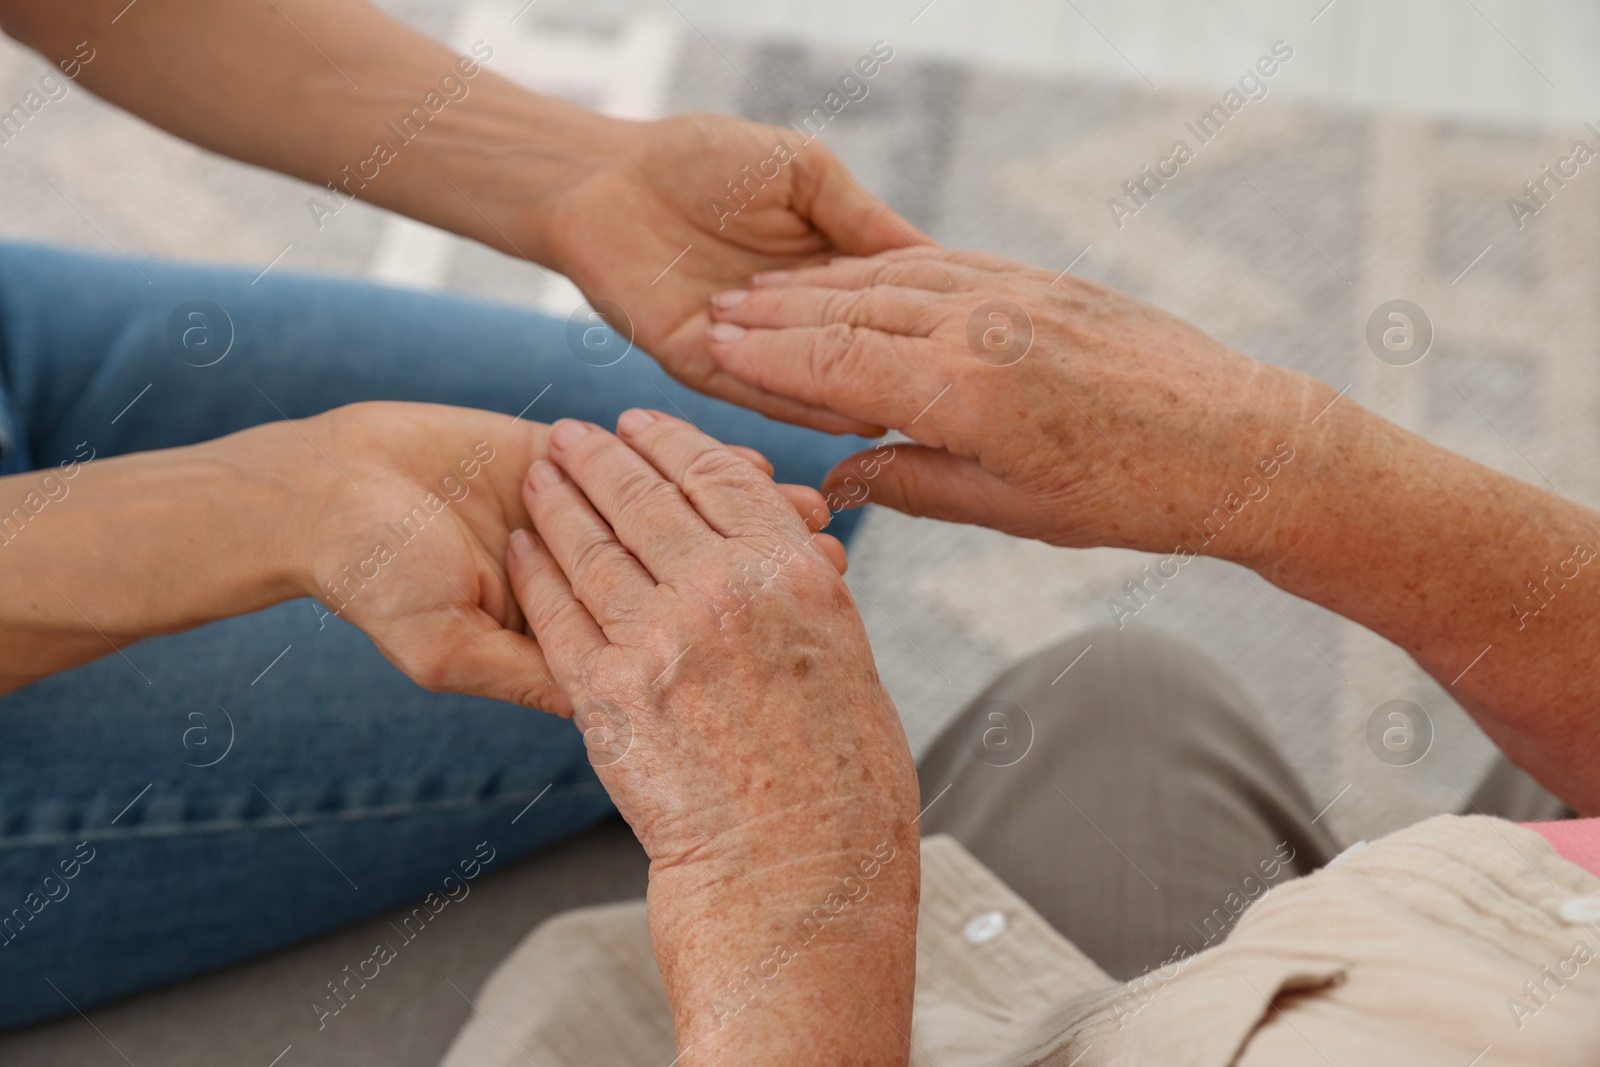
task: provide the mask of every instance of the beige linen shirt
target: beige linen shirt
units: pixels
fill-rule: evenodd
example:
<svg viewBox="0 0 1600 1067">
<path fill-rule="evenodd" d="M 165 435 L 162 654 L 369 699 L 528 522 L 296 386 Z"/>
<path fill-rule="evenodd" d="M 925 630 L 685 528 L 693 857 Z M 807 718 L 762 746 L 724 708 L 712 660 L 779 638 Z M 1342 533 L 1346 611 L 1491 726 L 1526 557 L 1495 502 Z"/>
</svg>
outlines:
<svg viewBox="0 0 1600 1067">
<path fill-rule="evenodd" d="M 1600 880 L 1557 854 L 1543 837 L 1515 824 L 1483 817 L 1441 816 L 1353 850 L 1316 874 L 1275 887 L 1250 906 L 1225 942 L 1124 984 L 1113 981 L 948 836 L 924 840 L 912 1063 L 934 1067 L 1098 1067 L 1115 1064 L 1271 1067 L 1505 1067 L 1596 1067 L 1600 1061 Z M 475 1013 L 447 1053 L 442 1067 L 667 1066 L 677 1058 L 669 1009 L 651 953 L 643 901 L 566 913 L 538 927 L 489 978 Z"/>
</svg>

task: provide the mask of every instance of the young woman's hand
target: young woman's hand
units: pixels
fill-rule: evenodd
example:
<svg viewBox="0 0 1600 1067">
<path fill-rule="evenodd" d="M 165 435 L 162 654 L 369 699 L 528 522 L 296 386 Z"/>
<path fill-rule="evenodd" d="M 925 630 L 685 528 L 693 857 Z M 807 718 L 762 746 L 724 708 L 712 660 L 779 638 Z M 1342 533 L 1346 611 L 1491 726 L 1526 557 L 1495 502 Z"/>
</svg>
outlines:
<svg viewBox="0 0 1600 1067">
<path fill-rule="evenodd" d="M 314 596 L 333 614 L 362 628 L 397 666 L 425 688 L 458 690 L 570 715 L 571 707 L 530 637 L 504 574 L 504 552 L 512 529 L 529 525 L 518 491 L 530 459 L 544 454 L 549 427 L 487 412 L 433 405 L 383 402 L 346 406 L 303 421 L 266 424 L 194 446 L 96 459 L 0 479 L 0 499 L 15 504 L 0 539 L 0 584 L 13 594 L 0 602 L 0 693 L 124 648 L 144 637 L 179 631 L 302 596 Z M 815 489 L 784 485 L 780 491 L 797 514 L 827 516 Z M 817 545 L 841 571 L 845 557 L 837 540 L 822 534 Z M 772 467 L 754 450 L 731 449 L 765 475 Z"/>
<path fill-rule="evenodd" d="M 873 423 L 757 386 L 725 372 L 707 353 L 708 299 L 717 290 L 746 285 L 756 272 L 822 263 L 839 254 L 868 255 L 929 240 L 859 185 L 821 139 L 806 142 L 794 132 L 720 115 L 692 114 L 644 123 L 607 120 L 595 129 L 593 159 L 527 206 L 527 224 L 546 259 L 573 279 L 597 306 L 619 307 L 628 320 L 614 322 L 677 379 L 698 390 L 781 419 L 836 432 L 873 432 Z M 728 182 L 741 189 L 742 200 L 730 194 Z"/>
</svg>

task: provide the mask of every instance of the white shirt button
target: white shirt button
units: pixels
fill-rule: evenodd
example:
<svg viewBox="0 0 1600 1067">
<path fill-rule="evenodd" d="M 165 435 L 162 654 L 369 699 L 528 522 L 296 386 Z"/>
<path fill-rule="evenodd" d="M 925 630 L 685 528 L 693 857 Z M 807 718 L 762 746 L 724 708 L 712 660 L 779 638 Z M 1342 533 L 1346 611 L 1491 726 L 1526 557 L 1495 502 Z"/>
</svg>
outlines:
<svg viewBox="0 0 1600 1067">
<path fill-rule="evenodd" d="M 1560 909 L 1560 916 L 1564 921 L 1575 924 L 1592 923 L 1600 922 L 1600 897 L 1578 897 L 1565 900 Z"/>
<path fill-rule="evenodd" d="M 963 930 L 964 937 L 972 944 L 983 944 L 994 940 L 1004 933 L 1008 925 L 1005 915 L 999 911 L 987 911 L 972 917 L 966 924 Z"/>
</svg>

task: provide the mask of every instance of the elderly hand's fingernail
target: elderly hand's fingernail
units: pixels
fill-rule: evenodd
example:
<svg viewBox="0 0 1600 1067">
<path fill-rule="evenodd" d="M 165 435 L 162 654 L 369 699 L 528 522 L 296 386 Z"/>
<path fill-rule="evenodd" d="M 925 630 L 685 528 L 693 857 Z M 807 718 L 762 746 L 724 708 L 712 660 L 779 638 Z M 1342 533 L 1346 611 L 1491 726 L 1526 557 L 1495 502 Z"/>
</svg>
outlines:
<svg viewBox="0 0 1600 1067">
<path fill-rule="evenodd" d="M 550 438 L 551 442 L 558 447 L 564 448 L 573 446 L 580 439 L 589 432 L 590 428 L 587 424 L 576 420 L 564 419 L 557 422 L 552 430 Z"/>
<path fill-rule="evenodd" d="M 753 276 L 752 283 L 758 286 L 776 286 L 787 284 L 792 276 L 792 272 L 785 270 L 777 270 L 757 273 Z"/>
<path fill-rule="evenodd" d="M 736 324 L 719 322 L 712 325 L 708 332 L 712 340 L 725 343 L 739 341 L 746 333 L 745 328 Z"/>
<path fill-rule="evenodd" d="M 724 309 L 735 307 L 744 301 L 749 294 L 747 290 L 731 290 L 715 293 L 712 298 L 712 302 L 717 308 Z"/>
<path fill-rule="evenodd" d="M 528 481 L 536 491 L 549 488 L 561 482 L 562 474 L 554 465 L 544 460 L 539 460 L 531 465 L 528 476 Z"/>
<path fill-rule="evenodd" d="M 533 554 L 533 544 L 531 536 L 526 530 L 519 528 L 512 531 L 509 541 L 510 550 L 513 556 L 520 559 L 527 559 Z"/>
<path fill-rule="evenodd" d="M 656 415 L 652 412 L 642 409 L 635 408 L 624 412 L 618 419 L 617 426 L 618 434 L 629 435 L 637 434 L 656 420 Z"/>
</svg>

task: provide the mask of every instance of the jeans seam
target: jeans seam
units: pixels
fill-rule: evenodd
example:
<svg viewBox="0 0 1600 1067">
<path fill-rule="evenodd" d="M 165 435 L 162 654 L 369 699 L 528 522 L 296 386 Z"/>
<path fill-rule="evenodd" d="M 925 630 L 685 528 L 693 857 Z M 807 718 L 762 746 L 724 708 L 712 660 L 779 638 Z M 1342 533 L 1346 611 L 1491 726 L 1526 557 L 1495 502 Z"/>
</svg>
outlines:
<svg viewBox="0 0 1600 1067">
<path fill-rule="evenodd" d="M 0 840 L 0 853 L 12 849 L 97 841 L 173 837 L 209 833 L 229 833 L 247 829 L 290 828 L 304 830 L 309 827 L 386 819 L 414 815 L 439 814 L 469 810 L 476 807 L 488 809 L 507 806 L 542 797 L 544 792 L 568 796 L 589 791 L 604 796 L 604 790 L 585 783 L 488 799 L 464 798 L 426 803 L 405 803 L 372 808 L 356 808 L 324 813 L 309 813 L 300 818 L 274 812 L 250 819 L 221 819 L 202 822 L 165 824 L 156 826 L 133 825 L 125 829 L 108 827 L 86 829 L 78 833 L 41 835 Z"/>
</svg>

